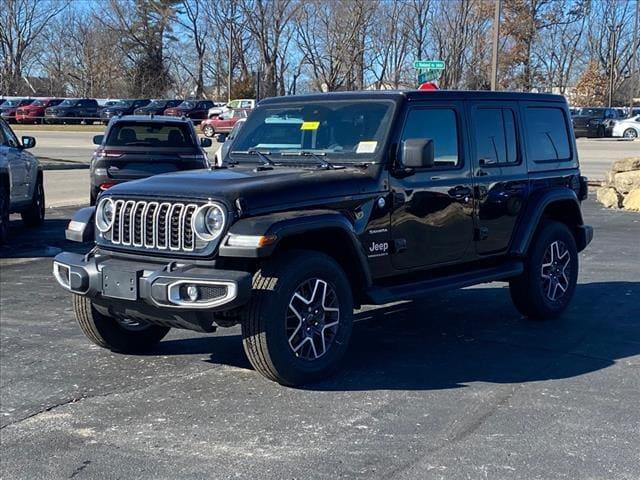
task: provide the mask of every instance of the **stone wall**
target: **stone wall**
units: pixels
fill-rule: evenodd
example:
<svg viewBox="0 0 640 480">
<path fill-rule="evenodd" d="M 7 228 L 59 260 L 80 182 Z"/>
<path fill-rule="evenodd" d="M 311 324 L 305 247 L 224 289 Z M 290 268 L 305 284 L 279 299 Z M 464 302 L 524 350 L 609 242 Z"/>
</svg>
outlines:
<svg viewBox="0 0 640 480">
<path fill-rule="evenodd" d="M 640 212 L 640 157 L 631 157 L 626 159 L 614 162 L 611 169 L 608 173 L 606 179 L 597 192 L 597 200 L 608 208 L 623 208 L 627 210 L 636 211 Z"/>
</svg>

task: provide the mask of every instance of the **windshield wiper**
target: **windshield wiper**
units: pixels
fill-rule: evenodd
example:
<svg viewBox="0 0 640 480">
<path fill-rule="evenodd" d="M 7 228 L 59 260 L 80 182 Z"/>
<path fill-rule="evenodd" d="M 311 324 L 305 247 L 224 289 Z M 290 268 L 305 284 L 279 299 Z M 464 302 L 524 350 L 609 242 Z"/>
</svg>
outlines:
<svg viewBox="0 0 640 480">
<path fill-rule="evenodd" d="M 257 150 L 250 150 L 246 151 L 234 151 L 230 152 L 231 155 L 236 154 L 257 155 L 264 165 L 275 166 L 275 163 L 267 156 L 271 154 L 270 152 L 264 152 Z"/>
<path fill-rule="evenodd" d="M 327 154 L 323 152 L 317 154 L 311 151 L 306 151 L 290 152 L 281 152 L 281 156 L 300 156 L 311 157 L 315 159 L 319 164 L 322 168 L 332 169 L 337 168 L 327 160 L 321 157 Z"/>
</svg>

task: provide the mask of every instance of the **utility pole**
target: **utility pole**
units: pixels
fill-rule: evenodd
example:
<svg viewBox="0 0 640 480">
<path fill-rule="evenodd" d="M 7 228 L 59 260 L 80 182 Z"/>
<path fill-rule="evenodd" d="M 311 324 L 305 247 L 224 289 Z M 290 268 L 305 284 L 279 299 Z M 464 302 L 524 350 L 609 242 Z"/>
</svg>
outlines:
<svg viewBox="0 0 640 480">
<path fill-rule="evenodd" d="M 495 0 L 495 5 L 493 25 L 492 54 L 491 83 L 491 90 L 493 91 L 497 90 L 498 62 L 499 34 L 500 25 L 501 7 L 502 0 Z"/>
<path fill-rule="evenodd" d="M 608 107 L 612 107 L 612 99 L 614 83 L 614 73 L 616 58 L 616 34 L 619 29 L 623 26 L 620 24 L 616 25 L 608 26 L 611 33 L 611 41 L 610 62 L 609 77 L 608 100 Z"/>
<path fill-rule="evenodd" d="M 640 14 L 640 0 L 636 0 L 635 19 L 634 26 L 632 47 L 631 51 L 632 53 L 631 66 L 630 89 L 629 108 L 630 106 L 629 114 L 631 114 L 634 104 L 634 95 L 637 94 L 640 96 L 640 73 L 638 70 L 638 52 L 640 49 L 640 45 L 638 45 L 639 18 Z"/>
<path fill-rule="evenodd" d="M 228 64 L 227 87 L 227 97 L 228 103 L 231 102 L 232 75 L 232 51 L 233 29 L 233 20 L 229 24 L 230 29 L 229 33 L 228 54 Z"/>
</svg>

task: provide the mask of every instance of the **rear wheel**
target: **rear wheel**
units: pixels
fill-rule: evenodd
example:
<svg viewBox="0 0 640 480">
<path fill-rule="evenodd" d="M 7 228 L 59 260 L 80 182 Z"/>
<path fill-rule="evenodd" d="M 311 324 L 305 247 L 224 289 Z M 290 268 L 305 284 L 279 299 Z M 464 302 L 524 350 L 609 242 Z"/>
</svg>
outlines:
<svg viewBox="0 0 640 480">
<path fill-rule="evenodd" d="M 170 328 L 155 325 L 140 321 L 125 319 L 120 319 L 100 313 L 88 298 L 74 294 L 73 299 L 73 307 L 76 320 L 86 337 L 98 346 L 114 351 L 125 353 L 137 353 L 147 351 L 156 345 L 169 332 Z"/>
<path fill-rule="evenodd" d="M 286 255 L 275 258 L 264 264 L 254 277 L 252 299 L 243 312 L 242 321 L 243 345 L 250 362 L 258 372 L 270 379 L 286 385 L 300 385 L 316 381 L 329 375 L 337 368 L 347 348 L 352 328 L 353 302 L 350 285 L 342 269 L 332 258 L 322 253 L 307 251 L 289 251 Z"/>
<path fill-rule="evenodd" d="M 10 215 L 10 200 L 8 188 L 4 186 L 0 186 L 0 246 L 6 243 L 8 239 Z"/>
<path fill-rule="evenodd" d="M 634 139 L 638 137 L 638 133 L 635 129 L 631 128 L 627 128 L 623 133 L 623 137 L 626 138 L 630 139 Z"/>
<path fill-rule="evenodd" d="M 213 137 L 215 134 L 215 130 L 212 126 L 208 125 L 205 125 L 203 128 L 203 132 L 206 137 Z"/>
<path fill-rule="evenodd" d="M 34 193 L 31 204 L 28 209 L 22 212 L 21 215 L 23 221 L 27 226 L 32 227 L 39 226 L 44 222 L 45 214 L 45 196 L 42 177 L 40 176 L 34 189 Z"/>
<path fill-rule="evenodd" d="M 578 274 L 578 254 L 574 237 L 566 225 L 555 221 L 547 221 L 536 235 L 529 249 L 523 274 L 510 282 L 510 293 L 515 306 L 524 316 L 534 319 L 545 319 L 558 317 L 567 307 L 575 291 Z"/>
</svg>

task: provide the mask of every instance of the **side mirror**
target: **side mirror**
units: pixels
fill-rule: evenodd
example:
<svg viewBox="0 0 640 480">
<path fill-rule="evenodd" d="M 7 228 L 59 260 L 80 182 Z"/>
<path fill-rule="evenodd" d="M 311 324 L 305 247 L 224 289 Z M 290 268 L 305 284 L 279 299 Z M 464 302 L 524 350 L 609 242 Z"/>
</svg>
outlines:
<svg viewBox="0 0 640 480">
<path fill-rule="evenodd" d="M 36 143 L 36 139 L 34 137 L 30 136 L 22 136 L 21 138 L 22 148 L 25 149 L 29 149 L 35 147 Z"/>
<path fill-rule="evenodd" d="M 96 145 L 101 145 L 104 139 L 104 135 L 97 135 L 93 137 L 93 143 Z"/>
<path fill-rule="evenodd" d="M 207 148 L 212 146 L 212 140 L 209 138 L 200 138 L 200 146 L 204 148 Z"/>
<path fill-rule="evenodd" d="M 218 134 L 215 136 L 217 143 L 224 143 L 226 139 L 226 136 L 222 134 Z"/>
<path fill-rule="evenodd" d="M 431 168 L 435 165 L 434 158 L 434 147 L 432 139 L 407 139 L 402 142 L 401 162 L 402 160 L 402 166 L 409 168 Z"/>
</svg>

